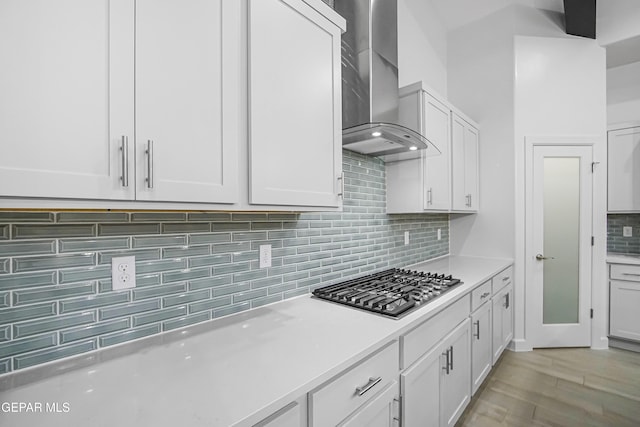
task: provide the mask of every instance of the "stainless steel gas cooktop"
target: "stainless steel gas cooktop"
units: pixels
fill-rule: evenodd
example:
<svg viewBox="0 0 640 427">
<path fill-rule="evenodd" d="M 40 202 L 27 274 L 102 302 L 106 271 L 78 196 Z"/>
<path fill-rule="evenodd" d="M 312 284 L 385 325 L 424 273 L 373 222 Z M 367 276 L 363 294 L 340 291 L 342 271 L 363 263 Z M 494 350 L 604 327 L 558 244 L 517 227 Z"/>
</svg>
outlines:
<svg viewBox="0 0 640 427">
<path fill-rule="evenodd" d="M 399 269 L 390 269 L 384 271 L 339 283 L 315 289 L 312 293 L 315 297 L 388 316 L 394 318 L 398 318 L 437 298 L 462 282 L 449 275 L 422 272 Z"/>
</svg>

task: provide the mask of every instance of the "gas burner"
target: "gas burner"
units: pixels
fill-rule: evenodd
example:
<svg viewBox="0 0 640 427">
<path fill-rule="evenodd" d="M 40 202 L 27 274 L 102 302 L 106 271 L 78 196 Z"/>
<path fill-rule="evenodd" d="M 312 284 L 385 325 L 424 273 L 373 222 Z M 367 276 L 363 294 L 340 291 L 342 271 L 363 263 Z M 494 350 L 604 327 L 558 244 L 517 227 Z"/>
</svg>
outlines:
<svg viewBox="0 0 640 427">
<path fill-rule="evenodd" d="M 391 269 L 339 283 L 315 289 L 313 295 L 319 298 L 397 318 L 433 300 L 462 282 L 449 275 L 400 269 Z"/>
</svg>

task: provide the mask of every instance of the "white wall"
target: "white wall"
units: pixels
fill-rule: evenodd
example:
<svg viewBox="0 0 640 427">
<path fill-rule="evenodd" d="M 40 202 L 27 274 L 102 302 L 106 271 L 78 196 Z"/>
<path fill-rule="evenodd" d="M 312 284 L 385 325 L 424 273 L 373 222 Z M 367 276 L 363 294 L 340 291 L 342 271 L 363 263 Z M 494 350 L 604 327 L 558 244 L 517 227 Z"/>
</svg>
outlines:
<svg viewBox="0 0 640 427">
<path fill-rule="evenodd" d="M 594 321 L 592 325 L 592 346 L 598 348 L 607 347 L 606 329 L 608 308 L 605 267 L 606 247 L 606 61 L 605 52 L 595 40 L 575 37 L 569 38 L 558 38 L 515 36 L 515 76 L 515 105 L 516 189 L 515 217 L 516 221 L 516 264 L 520 266 L 515 280 L 520 294 L 516 297 L 516 305 L 522 304 L 531 284 L 525 274 L 525 217 L 527 213 L 524 194 L 525 182 L 525 138 L 539 136 L 572 136 L 592 137 L 597 140 L 594 150 L 594 161 L 601 162 L 594 174 L 594 212 L 592 230 L 596 243 L 593 249 L 592 306 L 594 310 Z M 525 331 L 519 329 L 516 343 L 523 349 L 532 348 Z M 528 322 L 519 311 L 517 323 L 520 327 Z"/>
<path fill-rule="evenodd" d="M 400 87 L 420 81 L 424 82 L 442 96 L 447 97 L 447 42 L 446 31 L 437 17 L 430 0 L 398 0 L 398 53 L 399 83 Z"/>
<path fill-rule="evenodd" d="M 631 64 L 608 69 L 607 72 L 607 98 L 608 114 L 607 121 L 609 124 L 622 122 L 640 121 L 640 62 L 636 62 Z"/>
<path fill-rule="evenodd" d="M 609 3 L 607 8 L 598 10 L 598 16 L 596 24 L 598 42 L 603 46 L 640 35 L 640 8 L 638 8 L 638 0 L 600 0 Z"/>
<path fill-rule="evenodd" d="M 515 259 L 515 342 L 518 349 L 530 349 L 526 339 L 525 316 L 524 236 L 524 134 L 540 135 L 599 134 L 603 139 L 606 120 L 604 51 L 593 41 L 565 35 L 560 14 L 513 4 L 483 19 L 450 32 L 448 42 L 448 99 L 481 125 L 480 148 L 480 212 L 476 215 L 460 215 L 451 219 L 451 253 L 481 256 L 501 256 Z M 599 260 L 594 266 L 594 288 L 600 304 L 605 304 L 604 254 L 606 250 L 606 170 L 596 185 L 597 214 L 593 217 Z M 606 331 L 606 308 L 597 306 L 593 345 L 599 346 Z M 531 63 L 535 57 L 538 70 L 536 79 L 526 80 L 516 79 L 516 64 Z M 600 144 L 596 156 L 606 165 L 606 145 Z"/>
</svg>

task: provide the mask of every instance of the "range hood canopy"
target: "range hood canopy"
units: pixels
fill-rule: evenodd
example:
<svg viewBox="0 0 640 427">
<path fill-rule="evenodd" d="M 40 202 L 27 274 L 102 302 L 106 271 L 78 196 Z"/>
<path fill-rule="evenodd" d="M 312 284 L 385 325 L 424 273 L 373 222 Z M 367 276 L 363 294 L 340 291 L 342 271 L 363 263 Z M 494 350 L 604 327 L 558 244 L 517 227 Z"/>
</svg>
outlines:
<svg viewBox="0 0 640 427">
<path fill-rule="evenodd" d="M 399 121 L 399 109 L 397 37 L 397 0 L 334 0 L 334 9 L 347 20 L 347 32 L 342 35 L 342 96 L 343 148 L 368 155 L 379 157 L 386 161 L 395 161 L 421 157 L 425 149 L 428 156 L 441 154 L 438 148 L 425 137 L 417 132 L 402 125 Z"/>
</svg>

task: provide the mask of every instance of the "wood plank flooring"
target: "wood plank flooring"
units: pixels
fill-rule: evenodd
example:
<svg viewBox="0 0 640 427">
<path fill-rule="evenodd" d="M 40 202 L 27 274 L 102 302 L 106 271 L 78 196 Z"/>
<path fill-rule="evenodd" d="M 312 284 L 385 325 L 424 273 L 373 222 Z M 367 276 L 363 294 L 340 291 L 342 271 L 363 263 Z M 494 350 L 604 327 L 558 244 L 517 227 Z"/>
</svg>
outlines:
<svg viewBox="0 0 640 427">
<path fill-rule="evenodd" d="M 595 426 L 640 427 L 640 354 L 619 349 L 593 350 L 581 349 L 548 349 L 517 353 L 506 350 L 455 426 L 462 427 L 506 426 Z"/>
</svg>

